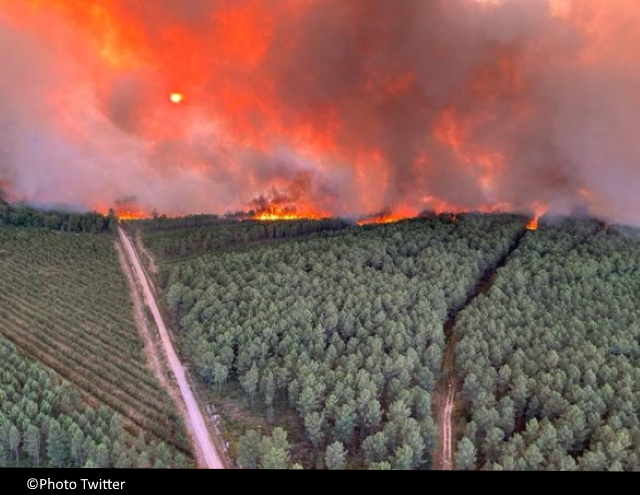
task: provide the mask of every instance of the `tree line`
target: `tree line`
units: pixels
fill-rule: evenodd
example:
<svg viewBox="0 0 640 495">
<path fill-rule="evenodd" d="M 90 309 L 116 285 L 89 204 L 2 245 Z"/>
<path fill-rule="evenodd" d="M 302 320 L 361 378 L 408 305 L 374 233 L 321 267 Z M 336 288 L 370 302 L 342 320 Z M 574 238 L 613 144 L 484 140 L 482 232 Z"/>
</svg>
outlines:
<svg viewBox="0 0 640 495">
<path fill-rule="evenodd" d="M 160 258 L 167 260 L 207 253 L 212 251 L 237 248 L 261 241 L 279 240 L 341 230 L 351 225 L 341 219 L 300 220 L 273 222 L 264 222 L 252 220 L 232 221 L 213 221 L 209 225 L 209 215 L 200 221 L 200 216 L 194 216 L 165 220 L 167 221 L 153 220 L 136 221 L 130 224 L 131 229 L 139 229 L 147 246 Z"/>
<path fill-rule="evenodd" d="M 0 203 L 0 224 L 9 225 L 17 227 L 42 227 L 54 230 L 59 230 L 69 232 L 79 232 L 98 233 L 110 231 L 116 223 L 116 219 L 112 211 L 108 217 L 98 213 L 79 213 L 60 211 L 44 211 L 33 208 L 29 206 L 4 204 Z"/>
</svg>

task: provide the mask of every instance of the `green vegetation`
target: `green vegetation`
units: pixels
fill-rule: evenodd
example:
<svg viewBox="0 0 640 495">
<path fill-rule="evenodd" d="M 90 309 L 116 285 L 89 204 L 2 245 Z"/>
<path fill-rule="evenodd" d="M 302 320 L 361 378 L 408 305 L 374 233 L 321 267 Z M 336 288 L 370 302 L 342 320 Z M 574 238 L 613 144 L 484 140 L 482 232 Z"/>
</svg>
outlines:
<svg viewBox="0 0 640 495">
<path fill-rule="evenodd" d="M 268 421 L 302 433 L 288 439 L 296 445 L 290 450 L 278 439 L 276 448 L 269 448 L 269 437 L 249 431 L 234 448 L 242 466 L 279 466 L 299 460 L 304 466 L 392 468 L 405 469 L 429 467 L 438 433 L 432 414 L 432 396 L 441 367 L 445 340 L 442 327 L 450 312 L 462 305 L 480 277 L 500 260 L 524 230 L 525 218 L 509 215 L 462 215 L 455 223 L 447 216 L 401 222 L 393 225 L 356 227 L 277 243 L 260 243 L 179 262 L 165 263 L 160 277 L 166 292 L 167 305 L 179 330 L 182 350 L 203 384 L 218 395 L 241 388 L 250 407 L 263 408 Z M 189 231 L 173 233 L 176 244 L 184 243 L 186 252 L 195 253 L 202 247 Z M 283 407 L 297 412 L 297 426 L 279 424 Z M 145 243 L 158 251 L 157 233 L 144 232 Z M 255 228 L 294 229 L 287 221 Z M 210 227 L 211 237 L 216 238 L 216 228 Z"/>
<path fill-rule="evenodd" d="M 347 228 L 350 224 L 338 219 L 310 220 L 301 220 L 281 222 L 262 222 L 251 220 L 236 221 L 227 219 L 223 220 L 214 215 L 195 215 L 187 217 L 172 219 L 161 217 L 150 220 L 142 220 L 129 222 L 130 229 L 143 233 L 146 246 L 152 250 L 160 260 L 172 260 L 218 250 L 235 248 L 259 241 L 264 241 L 304 236 L 329 231 L 336 231 Z"/>
<path fill-rule="evenodd" d="M 640 345 L 640 304 L 640 244 L 636 232 L 619 228 L 599 229 L 595 222 L 567 222 L 554 226 L 545 226 L 534 235 L 528 236 L 499 273 L 491 290 L 484 296 L 479 297 L 460 315 L 455 331 L 462 337 L 456 348 L 456 371 L 464 380 L 462 395 L 468 416 L 465 434 L 458 447 L 458 468 L 586 470 L 640 470 Z"/>
<path fill-rule="evenodd" d="M 111 230 L 115 221 L 115 218 L 112 211 L 108 217 L 97 213 L 76 213 L 61 211 L 50 211 L 44 212 L 28 206 L 17 206 L 4 203 L 0 199 L 0 224 L 9 225 L 19 227 L 43 227 L 54 230 L 60 230 L 70 232 L 83 232 L 98 233 Z"/>
<path fill-rule="evenodd" d="M 108 422 L 116 412 L 121 419 L 124 437 L 110 437 L 108 444 L 99 429 L 93 437 L 97 446 L 105 445 L 114 466 L 119 456 L 110 451 L 117 441 L 126 449 L 135 448 L 140 455 L 130 455 L 132 464 L 163 466 L 184 464 L 184 456 L 190 457 L 190 447 L 172 402 L 145 363 L 142 340 L 135 326 L 128 285 L 120 267 L 112 235 L 67 233 L 40 228 L 20 228 L 0 225 L 0 334 L 15 344 L 22 354 L 35 359 L 58 374 L 63 379 L 57 382 L 47 370 L 32 364 L 16 364 L 15 372 L 2 365 L 2 391 L 10 401 L 7 411 L 3 400 L 2 411 L 20 434 L 20 449 L 24 449 L 29 426 L 38 427 L 45 447 L 49 434 L 48 425 L 59 423 L 62 441 L 65 445 L 73 439 L 76 423 L 87 438 L 93 425 L 103 424 L 79 420 L 99 405 L 105 412 L 98 415 Z M 37 377 L 40 369 L 51 385 L 42 386 L 31 383 L 31 368 Z M 51 420 L 32 418 L 27 409 L 32 403 Z M 77 461 L 64 456 L 64 466 Z M 76 406 L 80 397 L 87 407 Z M 55 465 L 57 461 L 49 456 L 48 460 Z M 157 457 L 155 451 L 167 452 Z M 61 393 L 49 394 L 54 388 Z M 20 420 L 26 416 L 33 421 Z M 9 396 L 6 390 L 15 390 Z"/>
<path fill-rule="evenodd" d="M 168 447 L 164 442 L 154 441 L 147 444 L 142 436 L 138 438 L 133 437 L 123 428 L 120 416 L 107 407 L 94 408 L 83 403 L 81 395 L 75 387 L 60 379 L 56 373 L 20 355 L 13 344 L 0 337 L 0 360 L 2 367 L 0 378 L 0 466 L 97 467 L 115 467 L 120 468 L 186 466 L 186 458 Z"/>
</svg>

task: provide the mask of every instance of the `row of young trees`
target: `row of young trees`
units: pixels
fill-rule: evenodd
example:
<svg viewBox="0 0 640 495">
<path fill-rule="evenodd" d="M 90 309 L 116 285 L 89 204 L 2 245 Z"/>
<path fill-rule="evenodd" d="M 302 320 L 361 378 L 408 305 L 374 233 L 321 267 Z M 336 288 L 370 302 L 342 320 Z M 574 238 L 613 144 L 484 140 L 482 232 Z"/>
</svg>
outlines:
<svg viewBox="0 0 640 495">
<path fill-rule="evenodd" d="M 443 323 L 451 310 L 462 304 L 482 273 L 493 265 L 524 230 L 524 218 L 509 215 L 463 215 L 456 223 L 445 217 L 401 222 L 390 226 L 353 227 L 338 233 L 216 254 L 170 265 L 161 278 L 166 281 L 168 306 L 181 333 L 182 348 L 202 382 L 224 394 L 229 382 L 239 385 L 250 403 L 260 401 L 272 417 L 275 405 L 287 405 L 297 411 L 313 459 L 297 459 L 308 466 L 355 467 L 366 466 L 374 469 L 428 467 L 438 433 L 433 417 L 431 396 L 440 373 L 444 344 Z M 264 456 L 270 451 L 253 432 L 240 441 L 240 462 L 245 467 L 272 465 Z M 283 459 L 283 447 L 266 457 Z"/>
<path fill-rule="evenodd" d="M 460 316 L 455 331 L 462 337 L 456 348 L 456 369 L 463 382 L 461 395 L 468 417 L 463 437 L 458 445 L 457 466 L 462 469 L 640 470 L 640 366 L 640 308 L 637 298 L 640 293 L 640 241 L 637 233 L 616 228 L 603 229 L 594 222 L 567 222 L 554 226 L 548 225 L 527 237 L 502 270 L 488 294 L 475 300 Z"/>
<path fill-rule="evenodd" d="M 143 436 L 136 438 L 129 435 L 123 427 L 120 416 L 104 405 L 96 409 L 83 403 L 79 393 L 69 384 L 61 380 L 54 372 L 20 355 L 14 345 L 0 337 L 0 360 L 3 370 L 0 374 L 0 467 L 15 466 L 130 468 L 128 467 L 186 467 L 188 462 L 185 456 L 168 447 L 166 443 L 157 441 L 147 444 Z"/>
<path fill-rule="evenodd" d="M 150 370 L 145 360 L 142 339 L 135 325 L 129 289 L 114 248 L 114 236 L 58 232 L 43 228 L 20 228 L 0 225 L 0 333 L 42 364 L 53 370 L 94 403 L 99 403 L 120 414 L 123 426 L 129 435 L 137 438 L 141 433 L 149 441 L 161 441 L 174 457 L 177 451 L 189 455 L 190 443 L 171 399 Z"/>
<path fill-rule="evenodd" d="M 68 232 L 80 232 L 99 233 L 112 230 L 116 220 L 114 215 L 107 216 L 97 213 L 77 213 L 61 211 L 42 211 L 28 206 L 4 204 L 0 203 L 0 224 L 10 225 L 17 227 L 42 227 L 54 230 L 60 230 Z"/>
<path fill-rule="evenodd" d="M 207 216 L 200 220 L 199 216 L 163 220 L 146 220 L 131 222 L 129 228 L 139 231 L 143 234 L 146 246 L 162 259 L 172 259 L 242 246 L 255 242 L 304 236 L 347 228 L 349 224 L 340 219 L 300 220 L 281 222 L 263 222 L 252 220 L 238 220 L 213 221 Z M 196 227 L 190 227 L 195 222 Z"/>
</svg>

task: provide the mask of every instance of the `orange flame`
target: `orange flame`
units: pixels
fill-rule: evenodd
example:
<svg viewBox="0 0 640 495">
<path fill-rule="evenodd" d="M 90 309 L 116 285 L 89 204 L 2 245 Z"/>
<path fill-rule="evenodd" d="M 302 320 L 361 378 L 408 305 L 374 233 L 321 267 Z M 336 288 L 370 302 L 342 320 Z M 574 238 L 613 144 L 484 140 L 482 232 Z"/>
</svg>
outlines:
<svg viewBox="0 0 640 495">
<path fill-rule="evenodd" d="M 396 215 L 390 214 L 388 215 L 381 215 L 370 217 L 362 218 L 357 221 L 357 225 L 361 226 L 365 225 L 378 224 L 389 224 L 398 222 L 407 218 L 407 217 L 400 215 Z"/>
<path fill-rule="evenodd" d="M 532 231 L 534 231 L 538 229 L 539 219 L 537 216 L 533 218 L 526 224 L 526 229 Z"/>
<path fill-rule="evenodd" d="M 295 206 L 285 205 L 270 205 L 270 206 L 256 213 L 253 217 L 254 220 L 263 221 L 268 221 L 307 220 L 316 220 L 329 217 L 331 215 L 326 215 L 316 211 L 308 210 L 299 211 Z"/>
<path fill-rule="evenodd" d="M 151 214 L 134 204 L 122 203 L 109 207 L 110 206 L 101 205 L 96 208 L 96 212 L 106 216 L 113 210 L 116 218 L 121 221 L 148 219 L 152 217 Z"/>
<path fill-rule="evenodd" d="M 502 196 L 503 177 L 510 163 L 512 135 L 501 133 L 503 119 L 510 118 L 508 129 L 525 126 L 539 113 L 529 98 L 535 91 L 538 57 L 546 61 L 547 46 L 494 43 L 477 63 L 459 65 L 448 38 L 433 37 L 439 53 L 437 61 L 451 59 L 456 85 L 452 91 L 441 91 L 421 65 L 413 67 L 414 56 L 385 61 L 386 49 L 378 40 L 388 27 L 378 23 L 352 24 L 371 7 L 338 10 L 346 26 L 365 27 L 354 39 L 353 59 L 346 58 L 344 88 L 332 84 L 336 72 L 333 57 L 313 54 L 312 71 L 298 63 L 309 41 L 302 28 L 317 7 L 311 1 L 285 0 L 273 6 L 258 0 L 226 1 L 211 9 L 188 8 L 147 6 L 147 2 L 44 0 L 0 1 L 0 21 L 25 32 L 50 50 L 55 82 L 44 95 L 61 132 L 83 144 L 95 133 L 97 146 L 111 139 L 127 139 L 117 149 L 135 150 L 155 176 L 172 179 L 187 170 L 188 184 L 205 184 L 204 189 L 194 188 L 185 209 L 235 207 L 251 196 L 275 186 L 287 192 L 293 185 L 307 201 L 301 206 L 269 206 L 252 217 L 264 221 L 325 218 L 327 212 L 375 212 L 389 205 L 393 211 L 361 218 L 357 224 L 390 223 L 414 216 L 424 207 L 440 212 L 509 210 L 510 195 Z M 572 64 L 580 65 L 613 56 L 633 67 L 637 59 L 637 30 L 621 28 L 631 8 L 603 8 L 597 0 L 546 0 L 559 30 L 561 19 L 584 33 L 586 48 Z M 279 153 L 294 154 L 311 170 L 309 181 L 299 184 L 301 173 L 287 166 L 244 168 L 245 156 Z M 449 178 L 440 162 L 452 162 L 470 183 L 480 186 L 464 200 L 443 190 Z M 208 178 L 241 179 L 242 189 L 233 205 L 215 204 L 211 198 L 236 196 L 210 193 Z M 414 127 L 425 135 L 410 134 L 411 152 L 398 158 L 390 143 Z M 346 175 L 354 188 L 328 199 L 325 186 Z M 141 208 L 121 206 L 116 214 L 122 221 L 150 217 Z M 164 188 L 150 188 L 138 198 L 143 206 L 157 204 L 153 192 Z M 101 125 L 107 108 L 109 136 L 96 132 L 94 126 Z M 87 192 L 87 202 L 123 195 L 121 188 L 100 199 Z M 579 195 L 591 205 L 600 198 L 580 189 Z M 536 211 L 526 229 L 537 230 L 541 212 Z M 580 47 L 560 51 L 556 65 Z M 414 205 L 413 215 L 397 208 L 398 203 Z M 474 0 L 497 8 L 505 0 Z M 435 95 L 442 93 L 462 96 L 459 102 Z M 319 187 L 310 187 L 325 176 L 331 179 Z M 330 25 L 342 36 L 342 22 Z M 300 91 L 287 91 L 289 79 Z M 122 177 L 145 177 L 136 171 Z M 402 35 L 389 26 L 389 36 Z M 123 169 L 133 162 L 118 160 Z M 619 0 L 631 7 L 636 0 Z M 300 197 L 288 194 L 287 202 Z M 189 107 L 178 110 L 171 104 Z"/>
<path fill-rule="evenodd" d="M 534 206 L 535 213 L 533 217 L 526 225 L 526 230 L 533 231 L 538 230 L 539 226 L 539 221 L 542 216 L 547 212 L 548 208 L 544 205 L 540 203 L 536 203 Z"/>
<path fill-rule="evenodd" d="M 416 217 L 416 213 L 414 211 L 404 208 L 406 209 L 399 209 L 394 211 L 390 210 L 386 210 L 378 213 L 361 217 L 356 223 L 360 226 L 375 224 L 389 224 L 398 222 L 407 219 Z"/>
<path fill-rule="evenodd" d="M 141 210 L 121 210 L 116 212 L 116 217 L 122 221 L 147 219 L 151 217 L 149 214 Z"/>
</svg>

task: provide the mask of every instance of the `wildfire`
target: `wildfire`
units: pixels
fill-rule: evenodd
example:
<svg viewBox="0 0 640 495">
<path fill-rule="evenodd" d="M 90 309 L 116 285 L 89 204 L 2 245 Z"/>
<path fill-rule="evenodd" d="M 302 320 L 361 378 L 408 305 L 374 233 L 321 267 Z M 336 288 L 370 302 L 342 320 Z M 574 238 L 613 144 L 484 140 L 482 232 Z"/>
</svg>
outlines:
<svg viewBox="0 0 640 495">
<path fill-rule="evenodd" d="M 0 186 L 6 198 L 52 204 L 68 203 L 89 208 L 135 194 L 136 202 L 174 212 L 191 213 L 244 209 L 252 219 L 268 221 L 324 218 L 336 214 L 359 218 L 358 224 L 392 223 L 427 210 L 439 213 L 474 211 L 518 211 L 543 199 L 555 208 L 584 207 L 595 214 L 637 220 L 638 209 L 630 194 L 621 194 L 596 172 L 611 167 L 621 186 L 636 187 L 639 149 L 635 144 L 636 115 L 625 110 L 638 105 L 640 38 L 638 0 L 541 0 L 514 8 L 509 0 L 475 0 L 391 3 L 384 0 L 349 2 L 317 0 L 174 2 L 35 0 L 16 2 L 0 0 L 0 52 L 3 60 L 1 134 L 13 150 L 0 166 Z M 145 210 L 116 207 L 119 219 L 148 218 Z M 425 29 L 410 30 L 396 19 L 420 18 Z M 541 213 L 531 207 L 527 229 L 536 230 Z M 518 32 L 495 37 L 490 34 L 502 23 Z M 605 88 L 605 98 L 593 98 L 594 88 Z M 255 196 L 265 197 L 264 205 L 250 203 Z M 318 43 L 318 33 L 330 33 L 324 43 Z"/>
<path fill-rule="evenodd" d="M 263 221 L 275 221 L 308 220 L 316 220 L 328 217 L 328 215 L 324 215 L 320 213 L 312 211 L 298 211 L 295 206 L 283 206 L 273 205 L 256 213 L 253 217 L 254 220 Z"/>
<path fill-rule="evenodd" d="M 119 220 L 123 221 L 132 220 L 138 220 L 150 218 L 149 214 L 141 210 L 125 210 L 121 211 L 117 211 L 116 216 Z"/>
<path fill-rule="evenodd" d="M 97 207 L 96 211 L 101 214 L 107 216 L 112 210 L 114 213 L 116 218 L 121 221 L 136 220 L 151 218 L 151 215 L 146 211 L 134 204 L 118 202 L 114 206 L 110 207 L 102 205 Z"/>
<path fill-rule="evenodd" d="M 260 221 L 282 221 L 291 220 L 312 219 L 316 219 L 320 217 L 312 217 L 290 213 L 280 213 L 264 212 L 262 213 L 256 214 L 253 218 Z"/>
<path fill-rule="evenodd" d="M 387 214 L 385 213 L 366 217 L 362 218 L 357 221 L 357 225 L 361 226 L 365 225 L 378 224 L 389 224 L 398 222 L 405 219 L 410 218 L 410 216 L 399 214 Z"/>
<path fill-rule="evenodd" d="M 533 218 L 527 223 L 526 228 L 527 230 L 534 231 L 538 229 L 539 219 L 537 216 Z"/>
<path fill-rule="evenodd" d="M 535 213 L 533 217 L 526 225 L 526 230 L 533 231 L 538 230 L 539 226 L 539 221 L 542 216 L 546 213 L 548 208 L 544 205 L 540 203 L 536 203 L 534 206 L 535 210 Z"/>
</svg>

